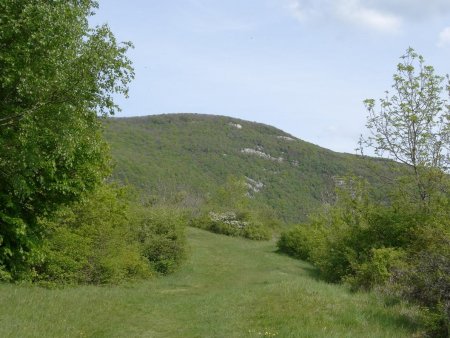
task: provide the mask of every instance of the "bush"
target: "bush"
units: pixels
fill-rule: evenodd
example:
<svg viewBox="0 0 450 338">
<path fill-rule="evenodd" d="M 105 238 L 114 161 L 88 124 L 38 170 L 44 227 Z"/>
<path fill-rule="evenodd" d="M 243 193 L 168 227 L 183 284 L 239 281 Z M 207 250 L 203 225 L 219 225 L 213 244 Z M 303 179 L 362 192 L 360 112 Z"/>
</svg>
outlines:
<svg viewBox="0 0 450 338">
<path fill-rule="evenodd" d="M 299 259 L 305 260 L 309 260 L 314 245 L 317 245 L 318 239 L 318 232 L 314 228 L 307 224 L 302 224 L 282 233 L 277 243 L 277 246 L 280 252 L 282 252 Z"/>
<path fill-rule="evenodd" d="M 42 220 L 48 230 L 46 235 L 43 249 L 44 257 L 43 261 L 35 266 L 38 275 L 36 279 L 42 282 L 61 283 L 85 283 L 98 284 L 115 283 L 134 278 L 146 278 L 157 272 L 168 273 L 174 270 L 184 256 L 185 248 L 184 228 L 180 216 L 172 211 L 140 207 L 125 190 L 111 185 L 105 185 L 85 198 L 82 202 L 60 209 L 53 218 Z"/>
<path fill-rule="evenodd" d="M 328 281 L 335 282 L 341 281 L 344 277 L 352 273 L 352 264 L 357 261 L 364 250 L 360 250 L 361 245 L 360 241 L 354 241 L 355 236 L 360 230 L 365 228 L 367 224 L 367 213 L 364 200 L 361 196 L 351 193 L 346 195 L 342 193 L 336 205 L 331 207 L 322 209 L 319 213 L 310 219 L 309 223 L 297 227 L 287 232 L 283 233 L 278 245 L 280 251 L 311 262 L 317 267 L 322 277 Z"/>
<path fill-rule="evenodd" d="M 44 220 L 48 229 L 43 247 L 45 258 L 41 264 L 36 265 L 39 280 L 61 283 L 91 283 L 95 284 L 116 283 L 128 278 L 145 277 L 151 275 L 151 270 L 140 252 L 140 247 L 135 238 L 135 232 L 128 216 L 129 209 L 125 191 L 113 186 L 105 185 L 86 197 L 83 201 L 61 209 L 53 218 Z"/>
<path fill-rule="evenodd" d="M 319 230 L 322 236 L 317 237 L 317 241 L 310 251 L 310 260 L 318 269 L 322 277 L 329 282 L 338 282 L 352 273 L 352 262 L 358 261 L 358 252 L 351 246 L 347 245 L 350 229 L 342 224 L 335 224 L 335 231 L 331 231 L 330 229 L 322 228 Z"/>
<path fill-rule="evenodd" d="M 412 247 L 407 261 L 408 265 L 394 272 L 393 283 L 391 287 L 402 297 L 419 304 L 427 309 L 426 316 L 426 320 L 430 332 L 437 337 L 447 337 L 450 333 L 450 231 L 448 225 L 448 220 L 438 223 L 425 225 L 416 231 L 416 240 Z"/>
<path fill-rule="evenodd" d="M 7 271 L 6 270 L 3 266 L 0 266 L 0 282 L 9 282 L 13 279 L 12 278 L 11 274 Z"/>
<path fill-rule="evenodd" d="M 216 233 L 232 236 L 238 236 L 254 240 L 267 240 L 271 238 L 271 231 L 269 227 L 255 219 L 255 217 L 248 212 L 240 212 L 229 211 L 225 212 L 208 212 L 197 218 L 191 220 L 190 225 L 196 227 Z"/>
<path fill-rule="evenodd" d="M 414 210 L 401 210 L 385 205 L 375 203 L 369 200 L 364 186 L 353 179 L 347 182 L 342 190 L 338 192 L 338 198 L 335 205 L 324 208 L 317 214 L 310 218 L 310 222 L 283 233 L 278 243 L 279 250 L 298 258 L 308 260 L 318 268 L 323 278 L 332 282 L 349 281 L 353 287 L 366 289 L 376 285 L 385 283 L 388 279 L 392 265 L 400 262 L 396 249 L 406 248 L 411 242 L 413 237 L 412 232 L 423 222 L 423 214 Z"/>
<path fill-rule="evenodd" d="M 351 281 L 354 288 L 366 289 L 378 285 L 383 285 L 388 279 L 393 264 L 400 263 L 400 252 L 408 247 L 411 242 L 411 234 L 420 223 L 420 216 L 415 211 L 411 211 L 407 214 L 383 205 L 372 204 L 362 209 L 356 208 L 348 210 L 352 213 L 352 218 L 347 217 L 339 211 L 332 210 L 330 216 L 324 218 L 321 225 L 323 239 L 312 248 L 311 261 L 316 265 L 327 280 L 335 282 L 346 280 Z M 382 273 L 382 269 L 388 269 Z M 398 253 L 395 249 L 399 249 Z M 384 264 L 384 268 L 380 267 Z M 380 274 L 384 274 L 383 278 Z"/>
<path fill-rule="evenodd" d="M 180 264 L 185 257 L 186 253 L 186 240 L 184 228 L 187 222 L 186 217 L 179 211 L 167 208 L 149 209 L 141 210 L 139 217 L 138 239 L 141 244 L 143 256 L 146 258 L 154 270 L 162 274 L 166 274 L 174 271 Z"/>
<path fill-rule="evenodd" d="M 247 215 L 243 214 L 238 214 L 232 211 L 223 213 L 209 212 L 208 215 L 208 221 L 207 225 L 208 229 L 214 232 L 231 236 L 239 236 L 242 232 L 243 228 L 249 225 L 248 219 Z"/>
<path fill-rule="evenodd" d="M 305 225 L 298 226 L 282 234 L 278 244 L 279 250 L 295 257 L 308 260 L 316 266 L 324 279 L 333 282 L 347 282 L 354 289 L 370 290 L 375 287 L 389 295 L 410 301 L 423 307 L 424 311 L 423 321 L 428 326 L 430 335 L 438 337 L 448 337 L 450 324 L 450 200 L 442 195 L 431 200 L 425 207 L 407 199 L 398 191 L 399 196 L 393 195 L 391 203 L 371 201 L 364 196 L 367 189 L 360 191 L 358 185 L 344 183 L 343 190 L 338 193 L 336 205 L 325 207 Z"/>
<path fill-rule="evenodd" d="M 271 237 L 271 232 L 269 228 L 260 223 L 255 222 L 249 224 L 242 229 L 242 236 L 249 239 L 254 240 L 269 240 Z"/>
<path fill-rule="evenodd" d="M 370 257 L 359 264 L 353 265 L 354 274 L 343 279 L 351 285 L 353 289 L 360 289 L 369 290 L 376 286 L 385 285 L 389 280 L 392 275 L 392 271 L 404 265 L 405 252 L 403 250 L 396 248 L 372 248 Z"/>
<path fill-rule="evenodd" d="M 255 204 L 255 200 L 250 197 L 248 191 L 248 185 L 245 178 L 228 177 L 225 184 L 212 193 L 198 216 L 191 218 L 190 225 L 196 227 L 216 233 L 232 236 L 237 236 L 255 240 L 267 240 L 271 238 L 273 229 L 279 227 L 279 223 L 270 209 L 260 207 Z"/>
</svg>

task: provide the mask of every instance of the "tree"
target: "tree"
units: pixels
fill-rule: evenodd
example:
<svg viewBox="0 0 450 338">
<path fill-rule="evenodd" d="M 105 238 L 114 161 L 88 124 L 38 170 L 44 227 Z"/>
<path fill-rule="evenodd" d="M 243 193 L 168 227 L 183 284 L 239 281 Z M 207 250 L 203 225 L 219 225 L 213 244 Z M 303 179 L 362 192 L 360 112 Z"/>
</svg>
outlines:
<svg viewBox="0 0 450 338">
<path fill-rule="evenodd" d="M 130 43 L 118 43 L 107 25 L 90 28 L 88 21 L 98 3 L 92 0 L 1 0 L 0 5 L 0 273 L 18 278 L 32 260 L 39 259 L 38 248 L 44 230 L 39 225 L 38 218 L 50 214 L 60 206 L 77 200 L 104 180 L 109 171 L 109 157 L 106 144 L 103 139 L 100 118 L 114 113 L 118 108 L 113 99 L 115 93 L 127 95 L 127 85 L 134 75 L 130 60 L 125 55 Z"/>
<path fill-rule="evenodd" d="M 436 75 L 433 67 L 425 64 L 424 58 L 410 47 L 401 58 L 402 62 L 397 65 L 397 72 L 394 76 L 393 93 L 386 91 L 385 97 L 380 99 L 380 109 L 375 110 L 375 99 L 366 99 L 364 102 L 369 114 L 366 126 L 370 132 L 370 137 L 360 139 L 361 150 L 365 146 L 374 149 L 375 154 L 388 157 L 407 166 L 412 171 L 419 200 L 427 204 L 434 192 L 442 187 L 442 180 L 447 179 L 445 174 L 450 168 L 450 117 L 448 101 L 445 97 L 445 90 L 450 91 L 450 85 L 445 86 L 445 77 Z"/>
</svg>

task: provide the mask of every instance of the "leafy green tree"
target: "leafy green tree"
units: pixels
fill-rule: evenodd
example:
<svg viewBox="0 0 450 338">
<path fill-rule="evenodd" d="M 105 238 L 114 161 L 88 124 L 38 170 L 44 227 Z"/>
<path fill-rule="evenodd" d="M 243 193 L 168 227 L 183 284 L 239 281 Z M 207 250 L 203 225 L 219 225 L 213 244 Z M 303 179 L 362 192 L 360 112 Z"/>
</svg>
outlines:
<svg viewBox="0 0 450 338">
<path fill-rule="evenodd" d="M 446 90 L 450 90 L 449 84 L 445 85 L 445 77 L 436 75 L 433 67 L 425 64 L 424 58 L 409 47 L 397 68 L 397 72 L 394 76 L 393 92 L 386 91 L 385 97 L 380 99 L 380 108 L 376 110 L 375 99 L 366 99 L 364 102 L 368 111 L 368 119 L 366 125 L 370 132 L 370 137 L 360 139 L 361 149 L 369 147 L 374 149 L 375 154 L 388 157 L 407 166 L 413 173 L 416 194 L 421 202 L 428 203 L 432 195 L 442 187 L 442 183 L 450 167 L 450 116 Z"/>
<path fill-rule="evenodd" d="M 90 28 L 88 21 L 98 3 L 91 0 L 1 0 L 0 5 L 0 273 L 18 278 L 30 262 L 39 259 L 37 247 L 40 242 L 42 231 L 37 222 L 38 217 L 48 215 L 59 206 L 79 199 L 86 192 L 91 190 L 104 179 L 109 170 L 109 156 L 102 135 L 100 117 L 115 113 L 118 108 L 113 99 L 115 93 L 127 95 L 127 85 L 134 75 L 130 60 L 125 55 L 130 43 L 118 44 L 107 25 Z"/>
</svg>

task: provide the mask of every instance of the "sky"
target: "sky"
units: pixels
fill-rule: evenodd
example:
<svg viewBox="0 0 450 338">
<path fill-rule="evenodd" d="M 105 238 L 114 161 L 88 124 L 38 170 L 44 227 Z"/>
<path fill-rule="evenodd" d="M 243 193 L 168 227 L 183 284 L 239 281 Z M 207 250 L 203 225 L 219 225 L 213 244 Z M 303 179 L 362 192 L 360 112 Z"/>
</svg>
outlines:
<svg viewBox="0 0 450 338">
<path fill-rule="evenodd" d="M 116 98 L 122 109 L 116 116 L 134 116 L 173 113 L 193 113 L 223 115 L 264 123 L 277 127 L 299 138 L 335 151 L 354 153 L 360 134 L 365 132 L 366 111 L 362 101 L 367 98 L 379 99 L 391 86 L 396 67 L 408 47 L 413 47 L 441 76 L 450 72 L 450 0 L 166 0 L 100 0 L 96 15 L 91 18 L 92 25 L 107 23 L 119 41 L 131 41 L 135 47 L 127 53 L 134 65 L 136 76 L 130 87 L 129 99 Z"/>
</svg>

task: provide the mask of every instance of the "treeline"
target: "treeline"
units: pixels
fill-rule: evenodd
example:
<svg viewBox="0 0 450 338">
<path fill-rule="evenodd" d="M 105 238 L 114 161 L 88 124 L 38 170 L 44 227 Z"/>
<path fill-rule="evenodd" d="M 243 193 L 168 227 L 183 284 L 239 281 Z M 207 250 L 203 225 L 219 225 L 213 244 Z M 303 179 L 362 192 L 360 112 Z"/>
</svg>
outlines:
<svg viewBox="0 0 450 338">
<path fill-rule="evenodd" d="M 450 158 L 450 113 L 445 94 L 450 88 L 444 77 L 436 76 L 432 67 L 425 65 L 422 57 L 410 49 L 403 57 L 394 78 L 393 93 L 380 100 L 380 111 L 375 111 L 375 100 L 365 100 L 369 112 L 368 127 L 371 134 L 368 138 L 360 140 L 362 145 L 372 147 L 377 154 L 389 155 L 403 166 L 391 166 L 396 178 L 387 182 L 391 187 L 390 192 L 382 199 L 371 198 L 370 187 L 365 181 L 355 177 L 339 181 L 335 202 L 325 206 L 307 222 L 283 234 L 278 243 L 280 251 L 311 262 L 317 267 L 323 278 L 331 282 L 341 282 L 349 284 L 353 289 L 378 290 L 392 299 L 409 301 L 424 308 L 423 319 L 428 328 L 428 335 L 435 337 L 448 337 L 450 330 L 450 178 L 448 174 Z"/>
</svg>

